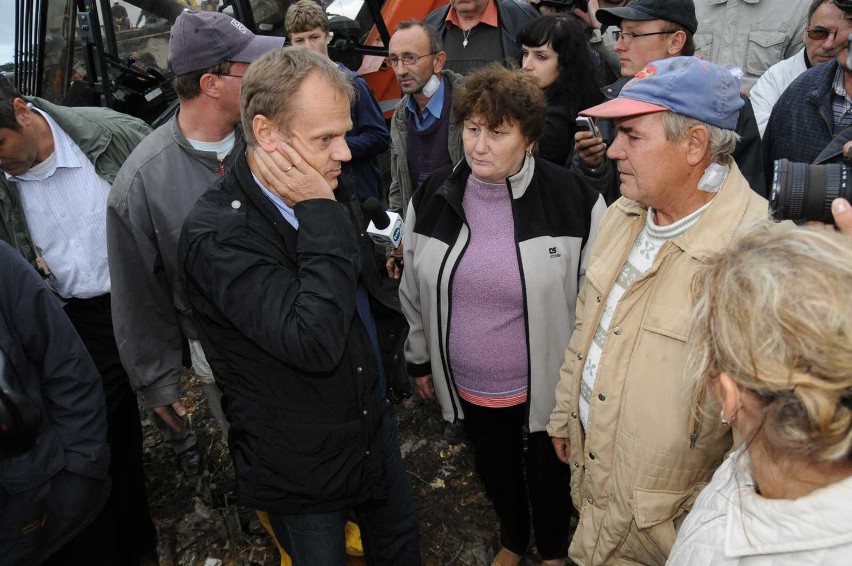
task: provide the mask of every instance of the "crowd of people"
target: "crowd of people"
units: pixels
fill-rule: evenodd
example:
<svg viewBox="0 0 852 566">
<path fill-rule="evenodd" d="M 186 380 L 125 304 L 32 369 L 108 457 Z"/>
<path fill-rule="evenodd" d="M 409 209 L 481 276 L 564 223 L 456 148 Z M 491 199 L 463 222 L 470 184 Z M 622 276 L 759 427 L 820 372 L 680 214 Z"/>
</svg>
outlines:
<svg viewBox="0 0 852 566">
<path fill-rule="evenodd" d="M 220 11 L 185 10 L 171 27 L 168 58 L 180 104 L 175 116 L 153 131 L 140 120 L 102 108 L 68 108 L 21 94 L 0 78 L 0 346 L 0 562 L 6 564 L 157 565 L 157 535 L 147 503 L 138 406 L 146 408 L 188 477 L 204 466 L 181 396 L 183 367 L 191 364 L 231 452 L 240 505 L 255 511 L 281 550 L 283 564 L 343 565 L 348 533 L 357 532 L 367 564 L 404 566 L 422 563 L 420 536 L 395 426 L 395 402 L 413 394 L 438 401 L 448 442 L 470 441 L 477 473 L 498 517 L 500 535 L 492 566 L 517 566 L 534 543 L 541 564 L 843 564 L 852 550 L 852 313 L 852 207 L 823 172 L 792 188 L 814 195 L 834 223 L 770 222 L 767 196 L 786 190 L 775 171 L 776 160 L 845 166 L 852 139 L 852 1 L 686 0 L 564 1 L 454 0 L 421 20 L 403 20 L 391 35 L 387 59 L 402 92 L 388 123 L 362 76 L 329 59 L 330 25 L 319 2 L 298 0 L 283 14 L 287 38 L 257 35 Z M 387 248 L 374 244 L 370 209 L 375 198 L 404 220 L 401 244 Z M 389 151 L 391 186 L 383 188 L 379 157 Z"/>
</svg>

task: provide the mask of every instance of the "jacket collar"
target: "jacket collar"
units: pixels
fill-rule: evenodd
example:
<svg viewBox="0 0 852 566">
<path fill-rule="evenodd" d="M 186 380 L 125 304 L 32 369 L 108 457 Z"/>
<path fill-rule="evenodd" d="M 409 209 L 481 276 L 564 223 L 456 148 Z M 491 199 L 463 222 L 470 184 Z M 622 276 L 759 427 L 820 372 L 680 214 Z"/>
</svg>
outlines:
<svg viewBox="0 0 852 566">
<path fill-rule="evenodd" d="M 464 218 L 462 203 L 466 183 L 471 171 L 466 159 L 462 159 L 454 167 L 451 173 L 435 194 L 444 198 L 455 210 L 460 217 Z M 535 174 L 535 158 L 526 154 L 521 170 L 507 179 L 511 192 L 513 201 L 521 198 L 529 187 Z"/>
<path fill-rule="evenodd" d="M 737 487 L 727 505 L 724 542 L 725 555 L 730 558 L 746 556 L 814 551 L 852 543 L 852 524 L 846 503 L 852 498 L 852 477 L 795 500 L 777 500 L 763 498 L 755 492 L 748 453 L 741 449 L 730 456 L 734 460 L 731 472 Z"/>
<path fill-rule="evenodd" d="M 193 147 L 182 132 L 178 123 L 179 110 L 169 119 L 168 126 L 176 142 L 188 153 L 200 160 L 213 166 L 218 166 L 219 160 L 215 153 L 208 151 L 199 150 Z M 233 148 L 223 162 L 232 162 L 237 154 L 242 153 L 245 147 L 242 131 L 242 127 L 238 124 L 235 128 L 235 142 Z"/>
<path fill-rule="evenodd" d="M 673 244 L 686 253 L 697 259 L 727 246 L 738 231 L 737 227 L 742 226 L 751 196 L 753 192 L 735 162 L 731 160 L 729 173 L 720 190 L 712 200 L 710 205 L 695 224 L 679 237 L 672 240 Z M 623 196 L 613 204 L 627 216 L 646 216 L 648 208 Z"/>
<path fill-rule="evenodd" d="M 58 125 L 78 146 L 94 165 L 106 150 L 112 140 L 112 133 L 108 130 L 97 126 L 84 119 L 80 118 L 73 108 L 59 106 L 41 98 L 25 97 L 28 102 L 32 102 L 35 107 L 47 113 Z"/>
</svg>

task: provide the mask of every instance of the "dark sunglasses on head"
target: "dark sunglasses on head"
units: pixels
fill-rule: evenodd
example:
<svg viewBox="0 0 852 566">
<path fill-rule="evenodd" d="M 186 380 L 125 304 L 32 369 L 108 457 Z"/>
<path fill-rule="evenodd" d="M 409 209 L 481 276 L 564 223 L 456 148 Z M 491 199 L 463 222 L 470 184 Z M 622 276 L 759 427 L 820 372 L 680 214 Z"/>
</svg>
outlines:
<svg viewBox="0 0 852 566">
<path fill-rule="evenodd" d="M 817 41 L 822 41 L 828 38 L 833 32 L 825 28 L 819 27 L 809 28 L 805 31 L 809 39 Z"/>
</svg>

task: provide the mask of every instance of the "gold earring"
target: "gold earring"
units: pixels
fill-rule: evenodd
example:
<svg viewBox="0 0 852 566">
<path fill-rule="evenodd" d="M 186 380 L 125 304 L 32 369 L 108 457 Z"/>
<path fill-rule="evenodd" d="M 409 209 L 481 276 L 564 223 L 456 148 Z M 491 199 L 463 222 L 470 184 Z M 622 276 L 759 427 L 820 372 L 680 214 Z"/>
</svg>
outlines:
<svg viewBox="0 0 852 566">
<path fill-rule="evenodd" d="M 724 409 L 723 408 L 720 412 L 720 419 L 723 426 L 727 426 L 731 423 L 727 420 L 726 420 L 724 413 Z"/>
</svg>

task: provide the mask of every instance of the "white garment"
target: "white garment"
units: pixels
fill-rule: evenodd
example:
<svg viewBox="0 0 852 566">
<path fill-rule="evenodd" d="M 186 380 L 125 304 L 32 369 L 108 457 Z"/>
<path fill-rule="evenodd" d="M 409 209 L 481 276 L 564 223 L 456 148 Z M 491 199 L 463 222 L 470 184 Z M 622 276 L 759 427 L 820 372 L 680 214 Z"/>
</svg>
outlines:
<svg viewBox="0 0 852 566">
<path fill-rule="evenodd" d="M 724 461 L 706 488 L 702 491 L 684 522 L 667 562 L 667 566 L 762 566 L 803 565 L 848 566 L 852 561 L 852 477 L 795 500 L 766 499 L 756 493 L 750 460 L 743 446 Z"/>
<path fill-rule="evenodd" d="M 760 135 L 762 138 L 773 107 L 789 84 L 802 73 L 807 70 L 805 59 L 805 50 L 804 48 L 793 56 L 771 66 L 757 81 L 749 93 L 749 97 L 752 104 Z"/>
</svg>

